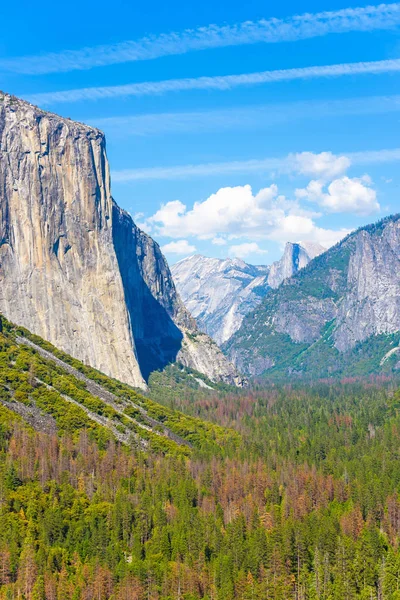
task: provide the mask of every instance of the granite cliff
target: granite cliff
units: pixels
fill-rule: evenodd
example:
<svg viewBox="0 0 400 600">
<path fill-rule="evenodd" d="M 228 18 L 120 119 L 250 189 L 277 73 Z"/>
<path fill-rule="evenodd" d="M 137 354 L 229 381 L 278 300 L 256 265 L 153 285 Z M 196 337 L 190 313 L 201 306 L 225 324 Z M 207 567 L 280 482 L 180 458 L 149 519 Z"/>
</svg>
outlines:
<svg viewBox="0 0 400 600">
<path fill-rule="evenodd" d="M 129 215 L 120 208 L 112 198 L 104 135 L 98 130 L 46 112 L 12 96 L 0 93 L 0 310 L 9 320 L 24 326 L 73 356 L 109 375 L 135 386 L 143 387 L 150 372 L 177 360 L 206 374 L 214 381 L 241 383 L 236 371 L 211 340 L 198 332 L 196 325 L 179 298 L 167 264 L 157 244 L 136 226 Z"/>
</svg>

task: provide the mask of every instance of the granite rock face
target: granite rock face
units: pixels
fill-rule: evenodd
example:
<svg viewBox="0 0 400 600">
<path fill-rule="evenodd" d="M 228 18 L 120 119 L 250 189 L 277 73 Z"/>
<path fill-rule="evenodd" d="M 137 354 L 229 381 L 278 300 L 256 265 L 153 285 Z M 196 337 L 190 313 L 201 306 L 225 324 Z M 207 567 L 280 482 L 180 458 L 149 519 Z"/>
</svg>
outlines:
<svg viewBox="0 0 400 600">
<path fill-rule="evenodd" d="M 237 258 L 223 260 L 196 255 L 183 260 L 170 267 L 179 293 L 187 308 L 196 320 L 200 328 L 207 333 L 219 344 L 228 339 L 238 328 L 245 314 L 257 305 L 259 301 L 258 287 L 264 286 L 269 267 L 258 267 L 250 265 Z"/>
<path fill-rule="evenodd" d="M 379 235 L 374 235 L 367 230 L 360 231 L 355 240 L 355 247 L 350 258 L 347 279 L 347 293 L 338 307 L 335 334 L 335 346 L 341 351 L 345 351 L 371 335 L 390 334 L 400 330 L 400 220 L 389 220 Z"/>
<path fill-rule="evenodd" d="M 179 299 L 167 264 L 157 244 L 136 227 L 129 215 L 119 208 L 112 198 L 104 135 L 100 131 L 46 112 L 11 96 L 0 94 L 0 310 L 9 320 L 24 326 L 77 358 L 114 377 L 135 386 L 144 387 L 149 372 L 177 359 L 178 354 L 190 367 L 200 363 L 205 374 L 233 384 L 236 372 L 217 348 L 210 357 L 208 345 L 199 338 L 195 351 L 186 351 L 184 343 L 187 333 L 197 334 L 196 325 Z M 212 362 L 208 371 L 208 357 Z M 205 360 L 196 360 L 201 355 Z"/>
<path fill-rule="evenodd" d="M 269 266 L 256 266 L 248 264 L 237 258 L 223 260 L 196 255 L 184 259 L 172 266 L 171 270 L 179 293 L 188 309 L 196 320 L 200 328 L 208 334 L 219 344 L 226 342 L 239 328 L 245 316 L 257 306 L 270 289 L 275 289 L 286 279 L 307 265 L 311 259 L 326 250 L 321 246 L 307 242 L 302 244 L 287 243 L 282 258 Z"/>
<path fill-rule="evenodd" d="M 379 368 L 390 359 L 394 362 L 397 352 L 397 335 L 400 331 L 400 215 L 395 215 L 377 223 L 360 229 L 314 260 L 304 269 L 282 283 L 280 287 L 266 296 L 262 303 L 244 319 L 241 327 L 223 348 L 227 354 L 243 372 L 258 375 L 272 368 L 289 374 L 294 370 L 325 375 L 335 371 L 347 372 L 345 362 L 357 365 L 359 360 L 369 365 L 370 372 L 379 372 Z M 254 374 L 254 365 L 259 365 L 260 369 Z"/>
<path fill-rule="evenodd" d="M 285 247 L 284 253 L 281 259 L 271 265 L 268 275 L 268 285 L 273 289 L 277 288 L 284 280 L 291 277 L 300 270 L 307 266 L 312 259 L 326 251 L 326 248 L 316 243 L 311 242 L 293 243 L 288 242 Z"/>
</svg>

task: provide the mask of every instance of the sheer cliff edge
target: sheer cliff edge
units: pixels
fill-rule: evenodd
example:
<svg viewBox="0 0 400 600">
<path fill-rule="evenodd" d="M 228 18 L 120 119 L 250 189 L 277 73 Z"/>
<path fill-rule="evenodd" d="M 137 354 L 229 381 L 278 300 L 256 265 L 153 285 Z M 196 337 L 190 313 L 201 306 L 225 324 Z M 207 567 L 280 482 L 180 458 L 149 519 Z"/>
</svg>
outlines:
<svg viewBox="0 0 400 600">
<path fill-rule="evenodd" d="M 150 372 L 175 361 L 196 369 L 214 380 L 242 386 L 242 379 L 214 342 L 200 332 L 177 294 L 168 265 L 157 243 L 136 227 L 130 215 L 121 209 L 112 198 L 104 135 L 98 130 L 44 111 L 10 95 L 0 93 L 0 310 L 9 320 L 24 326 L 73 356 L 113 377 L 143 389 Z"/>
</svg>

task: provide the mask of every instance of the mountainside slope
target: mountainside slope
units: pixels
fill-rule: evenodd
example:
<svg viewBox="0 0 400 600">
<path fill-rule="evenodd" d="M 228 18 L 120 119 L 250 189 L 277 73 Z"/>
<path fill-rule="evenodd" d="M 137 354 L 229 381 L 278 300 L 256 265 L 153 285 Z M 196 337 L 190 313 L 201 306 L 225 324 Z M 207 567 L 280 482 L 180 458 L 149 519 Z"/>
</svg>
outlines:
<svg viewBox="0 0 400 600">
<path fill-rule="evenodd" d="M 309 263 L 312 259 L 326 250 L 318 244 L 306 243 L 297 244 L 287 243 L 282 258 L 270 266 L 257 266 L 248 264 L 237 258 L 224 260 L 196 255 L 184 259 L 173 265 L 171 269 L 177 289 L 185 305 L 196 320 L 199 327 L 209 335 L 219 344 L 226 342 L 239 328 L 245 315 L 255 308 L 270 289 L 278 287 L 285 278 L 290 277 Z"/>
<path fill-rule="evenodd" d="M 7 318 L 23 325 L 75 357 L 110 375 L 137 387 L 144 387 L 150 372 L 176 360 L 202 371 L 212 379 L 232 383 L 240 381 L 234 369 L 212 341 L 197 332 L 196 325 L 178 296 L 167 264 L 157 244 L 136 227 L 129 214 L 119 208 L 112 198 L 104 135 L 100 131 L 43 111 L 10 95 L 0 95 L 0 309 Z"/>
<path fill-rule="evenodd" d="M 113 438 L 122 444 L 166 454 L 190 454 L 192 447 L 207 448 L 219 453 L 220 443 L 238 441 L 237 435 L 221 428 L 162 406 L 137 392 L 129 386 L 106 376 L 67 355 L 25 329 L 13 325 L 0 317 L 0 404 L 20 416 L 35 429 L 43 433 L 60 434 L 68 433 L 76 437 L 85 429 L 100 445 Z"/>
<path fill-rule="evenodd" d="M 268 295 L 260 306 L 245 318 L 240 329 L 226 344 L 225 351 L 245 373 L 256 375 L 269 371 L 273 374 L 291 374 L 319 376 L 334 374 L 359 374 L 394 370 L 400 367 L 400 237 L 400 215 L 395 215 L 377 223 L 360 229 L 311 262 L 308 266 Z"/>
</svg>

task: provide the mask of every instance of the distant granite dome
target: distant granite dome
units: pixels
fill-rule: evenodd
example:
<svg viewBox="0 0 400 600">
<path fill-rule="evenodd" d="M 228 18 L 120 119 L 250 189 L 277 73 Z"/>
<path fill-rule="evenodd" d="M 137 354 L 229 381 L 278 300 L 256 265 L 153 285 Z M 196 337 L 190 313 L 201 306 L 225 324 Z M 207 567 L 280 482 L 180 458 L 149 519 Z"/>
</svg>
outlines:
<svg viewBox="0 0 400 600">
<path fill-rule="evenodd" d="M 224 343 L 238 330 L 245 315 L 257 306 L 268 291 L 279 286 L 285 278 L 289 277 L 308 264 L 311 259 L 325 251 L 322 246 L 308 242 L 299 244 L 287 243 L 282 259 L 269 266 L 256 266 L 248 264 L 239 258 L 225 259 L 210 258 L 199 255 L 190 256 L 173 265 L 171 269 L 177 289 L 185 305 L 196 320 L 200 328 L 207 333 L 219 344 Z"/>
<path fill-rule="evenodd" d="M 326 251 L 326 248 L 317 243 L 307 242 L 293 243 L 288 242 L 285 247 L 284 253 L 281 259 L 271 265 L 268 276 L 268 284 L 271 288 L 275 289 L 286 279 L 291 277 L 300 270 L 308 265 L 312 259 Z"/>
<path fill-rule="evenodd" d="M 240 384 L 240 377 L 212 340 L 198 331 L 195 323 L 178 296 L 167 264 L 157 243 L 136 227 L 129 215 L 118 207 L 111 197 L 109 169 L 103 134 L 98 130 L 46 112 L 12 96 L 0 94 L 0 310 L 6 318 L 31 330 L 66 352 L 111 376 L 135 386 L 143 387 L 150 372 L 176 360 L 204 373 L 212 380 Z"/>
<path fill-rule="evenodd" d="M 243 320 L 241 327 L 225 345 L 224 350 L 243 372 L 253 375 L 258 375 L 266 372 L 284 376 L 290 375 L 324 377 L 337 373 L 349 375 L 389 372 L 400 368 L 400 215 L 395 215 L 356 231 L 313 261 L 306 267 L 265 297 L 260 305 Z"/>
</svg>

